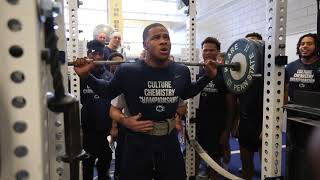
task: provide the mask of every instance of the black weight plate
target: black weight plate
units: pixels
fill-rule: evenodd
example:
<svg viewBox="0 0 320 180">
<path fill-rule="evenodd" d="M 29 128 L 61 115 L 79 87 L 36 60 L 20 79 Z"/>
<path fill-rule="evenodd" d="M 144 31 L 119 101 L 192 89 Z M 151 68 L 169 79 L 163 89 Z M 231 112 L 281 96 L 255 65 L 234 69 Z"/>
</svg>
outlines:
<svg viewBox="0 0 320 180">
<path fill-rule="evenodd" d="M 254 79 L 255 74 L 261 73 L 261 65 L 263 65 L 263 58 L 262 52 L 264 52 L 263 46 L 263 42 L 257 42 L 253 40 L 249 40 L 244 38 L 236 41 L 227 49 L 225 60 L 225 64 L 229 64 L 233 62 L 240 62 L 241 66 L 239 71 L 234 71 L 230 68 L 225 68 L 223 72 L 224 80 L 227 87 L 230 91 L 236 94 L 240 94 L 244 92 L 249 88 L 252 83 Z"/>
</svg>

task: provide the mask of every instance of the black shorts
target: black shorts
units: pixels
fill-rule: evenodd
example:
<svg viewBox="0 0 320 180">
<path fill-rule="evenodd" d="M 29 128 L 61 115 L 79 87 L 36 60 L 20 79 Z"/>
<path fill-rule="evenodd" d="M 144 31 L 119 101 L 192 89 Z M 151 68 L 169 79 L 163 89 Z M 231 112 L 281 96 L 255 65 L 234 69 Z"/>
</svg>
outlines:
<svg viewBox="0 0 320 180">
<path fill-rule="evenodd" d="M 200 126 L 197 130 L 198 138 L 199 143 L 202 147 L 207 153 L 212 155 L 213 154 L 216 156 L 214 157 L 218 157 L 222 156 L 223 151 L 223 147 L 221 143 L 220 145 L 220 138 L 222 134 L 223 130 L 222 128 L 213 128 L 216 126 L 211 126 L 211 128 L 203 127 L 201 128 Z"/>
<path fill-rule="evenodd" d="M 107 132 L 84 132 L 83 135 L 83 149 L 88 153 L 95 156 L 102 154 L 107 152 L 108 154 L 111 153 L 112 155 L 112 152 L 109 146 L 109 144 L 107 138 L 108 135 Z"/>
<path fill-rule="evenodd" d="M 240 120 L 239 129 L 239 138 L 238 138 L 240 146 L 241 146 L 249 150 L 249 151 L 256 152 L 260 149 L 262 144 L 262 140 L 259 138 L 262 131 L 261 130 L 262 127 L 259 127 L 252 124 L 243 123 L 242 124 Z"/>
<path fill-rule="evenodd" d="M 180 147 L 177 136 L 174 130 L 170 135 L 164 136 L 153 136 L 140 133 L 136 133 L 126 132 L 122 148 L 121 156 L 120 171 L 120 180 L 126 180 L 130 179 L 139 180 L 149 180 L 156 175 L 159 179 L 185 180 L 186 176 L 184 159 Z"/>
</svg>

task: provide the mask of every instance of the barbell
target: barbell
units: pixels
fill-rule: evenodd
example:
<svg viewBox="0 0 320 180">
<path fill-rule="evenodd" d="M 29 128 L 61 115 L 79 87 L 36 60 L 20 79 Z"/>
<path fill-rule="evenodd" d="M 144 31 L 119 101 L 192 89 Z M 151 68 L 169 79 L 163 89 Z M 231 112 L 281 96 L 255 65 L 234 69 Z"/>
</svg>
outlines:
<svg viewBox="0 0 320 180">
<path fill-rule="evenodd" d="M 264 42 L 260 41 L 251 40 L 243 38 L 236 41 L 229 47 L 226 53 L 225 58 L 225 64 L 217 64 L 217 68 L 223 68 L 223 73 L 224 81 L 229 91 L 236 94 L 240 94 L 246 92 L 247 90 L 252 84 L 255 78 L 263 76 L 263 69 L 262 69 L 264 62 Z M 94 64 L 99 65 L 118 65 L 124 63 L 134 63 L 137 61 L 93 61 Z M 182 61 L 177 63 L 183 64 L 187 66 L 205 66 L 205 63 L 193 62 L 188 62 Z M 73 66 L 75 62 L 68 62 L 68 66 Z"/>
<path fill-rule="evenodd" d="M 92 62 L 96 65 L 119 65 L 123 63 L 134 63 L 137 61 L 94 61 Z M 230 68 L 234 71 L 239 71 L 240 69 L 240 63 L 238 62 L 233 62 L 235 63 L 225 64 L 217 64 L 217 68 Z M 205 66 L 205 63 L 189 62 L 178 62 L 176 63 L 182 64 L 188 66 Z M 73 66 L 74 64 L 74 62 L 68 62 L 68 66 Z M 89 60 L 93 60 L 91 59 L 86 59 Z"/>
</svg>

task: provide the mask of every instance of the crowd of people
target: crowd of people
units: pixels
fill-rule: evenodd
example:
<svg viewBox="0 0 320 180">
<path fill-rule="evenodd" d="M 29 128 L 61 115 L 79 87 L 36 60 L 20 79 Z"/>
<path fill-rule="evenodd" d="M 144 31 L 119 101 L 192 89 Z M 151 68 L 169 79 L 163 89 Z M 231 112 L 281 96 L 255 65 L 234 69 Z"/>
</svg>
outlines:
<svg viewBox="0 0 320 180">
<path fill-rule="evenodd" d="M 253 161 L 254 153 L 259 151 L 261 156 L 262 139 L 263 103 L 263 78 L 256 78 L 250 87 L 245 93 L 238 95 L 233 94 L 226 88 L 221 69 L 217 68 L 217 64 L 223 64 L 225 55 L 221 50 L 221 44 L 217 38 L 207 36 L 201 44 L 202 56 L 205 66 L 200 68 L 196 83 L 191 81 L 189 69 L 185 66 L 175 62 L 171 52 L 171 44 L 169 32 L 166 27 L 156 22 L 146 27 L 143 32 L 143 51 L 135 63 L 128 63 L 115 66 L 97 66 L 91 61 L 81 59 L 76 62 L 74 69 L 81 79 L 81 116 L 84 150 L 91 156 L 83 161 L 83 180 L 92 180 L 95 166 L 100 180 L 110 179 L 108 171 L 112 157 L 112 150 L 109 143 L 117 142 L 115 153 L 115 167 L 114 178 L 122 180 L 134 179 L 145 180 L 186 180 L 184 157 L 178 139 L 178 133 L 183 134 L 183 127 L 187 106 L 184 101 L 200 93 L 200 102 L 196 112 L 197 138 L 200 144 L 214 160 L 227 170 L 231 158 L 229 140 L 230 134 L 238 138 L 240 147 L 240 154 L 242 165 L 242 178 L 250 180 L 254 175 L 254 165 Z M 297 52 L 299 59 L 287 65 L 285 77 L 286 87 L 290 101 L 294 101 L 294 90 L 320 91 L 320 63 L 317 51 L 317 39 L 315 34 L 306 34 L 300 38 L 297 44 Z M 113 32 L 110 36 L 106 33 L 100 32 L 87 44 L 88 56 L 92 60 L 124 61 L 124 56 L 117 51 L 121 45 L 121 33 Z M 218 173 L 209 168 L 198 156 L 196 163 L 199 176 L 207 176 L 212 180 L 220 179 Z M 249 33 L 244 37 L 251 41 L 262 41 L 262 36 L 257 33 Z M 302 73 L 309 73 L 308 79 L 303 76 L 295 76 Z M 107 140 L 110 134 L 111 142 Z"/>
</svg>

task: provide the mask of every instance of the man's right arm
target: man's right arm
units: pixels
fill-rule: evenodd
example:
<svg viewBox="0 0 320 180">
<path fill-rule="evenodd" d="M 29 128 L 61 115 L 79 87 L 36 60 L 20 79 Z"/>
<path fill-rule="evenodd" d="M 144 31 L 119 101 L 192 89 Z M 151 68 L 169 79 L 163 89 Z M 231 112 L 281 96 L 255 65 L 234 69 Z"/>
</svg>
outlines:
<svg viewBox="0 0 320 180">
<path fill-rule="evenodd" d="M 185 88 L 184 92 L 180 98 L 184 100 L 188 99 L 195 96 L 211 81 L 210 77 L 206 75 L 206 74 L 201 77 L 195 82 L 191 82 L 190 74 L 189 70 L 187 74 L 186 73 L 187 82 L 187 86 Z"/>
<path fill-rule="evenodd" d="M 187 78 L 187 85 L 185 89 L 185 93 L 182 95 L 181 99 L 185 100 L 195 96 L 206 86 L 209 82 L 215 78 L 216 78 L 218 72 L 217 67 L 217 63 L 212 60 L 207 60 L 209 61 L 205 62 L 204 71 L 205 69 L 205 74 L 199 78 L 196 82 L 191 82 L 190 72 L 188 69 Z"/>
<path fill-rule="evenodd" d="M 120 79 L 120 73 L 117 71 L 111 81 L 107 81 L 102 79 L 98 79 L 91 74 L 90 75 L 90 71 L 95 67 L 93 61 L 88 61 L 84 59 L 80 59 L 75 62 L 74 69 L 75 71 L 82 80 L 86 81 L 86 82 L 94 92 L 103 98 L 113 98 L 117 96 L 121 92 Z"/>
</svg>

